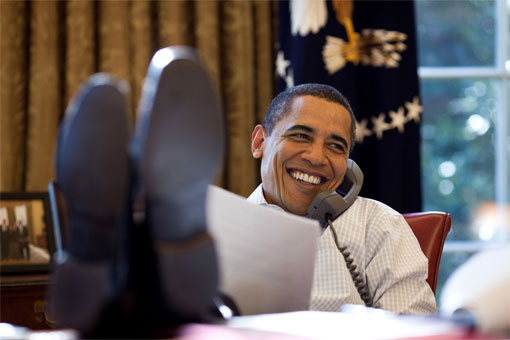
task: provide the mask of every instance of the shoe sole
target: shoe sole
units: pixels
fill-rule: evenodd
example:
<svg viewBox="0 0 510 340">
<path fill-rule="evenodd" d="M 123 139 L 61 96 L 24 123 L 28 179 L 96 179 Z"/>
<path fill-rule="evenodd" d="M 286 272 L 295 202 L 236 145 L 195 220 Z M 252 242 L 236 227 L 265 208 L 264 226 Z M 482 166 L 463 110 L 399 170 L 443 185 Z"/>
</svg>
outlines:
<svg viewBox="0 0 510 340">
<path fill-rule="evenodd" d="M 68 107 L 59 134 L 56 162 L 57 183 L 66 202 L 69 228 L 69 237 L 64 247 L 64 251 L 58 254 L 54 270 L 51 297 L 51 312 L 60 326 L 73 328 L 82 331 L 93 330 L 113 293 L 111 292 L 112 266 L 118 251 L 119 231 L 128 197 L 130 180 L 129 159 L 127 150 L 129 138 L 126 101 L 125 96 L 128 90 L 127 84 L 106 74 L 94 74 L 80 89 Z"/>
<path fill-rule="evenodd" d="M 218 285 L 218 273 L 215 248 L 206 228 L 205 202 L 208 185 L 213 181 L 222 158 L 224 143 L 222 115 L 216 93 L 203 64 L 194 49 L 186 47 L 172 47 L 158 51 L 151 61 L 141 100 L 133 150 L 134 157 L 139 165 L 140 177 L 145 191 L 146 219 L 151 229 L 154 250 L 156 254 L 160 285 L 167 307 L 178 316 L 195 318 L 212 304 Z"/>
</svg>

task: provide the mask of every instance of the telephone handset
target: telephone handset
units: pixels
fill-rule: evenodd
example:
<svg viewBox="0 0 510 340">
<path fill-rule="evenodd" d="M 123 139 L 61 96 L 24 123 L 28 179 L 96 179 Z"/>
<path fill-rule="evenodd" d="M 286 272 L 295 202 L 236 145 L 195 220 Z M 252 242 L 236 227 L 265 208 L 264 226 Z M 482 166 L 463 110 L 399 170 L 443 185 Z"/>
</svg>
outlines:
<svg viewBox="0 0 510 340">
<path fill-rule="evenodd" d="M 317 195 L 312 202 L 307 211 L 309 217 L 318 220 L 323 228 L 327 228 L 328 224 L 328 218 L 334 220 L 344 212 L 349 207 L 354 203 L 361 189 L 364 177 L 362 172 L 358 165 L 352 160 L 348 158 L 347 169 L 342 183 L 335 191 L 331 190 L 325 191 Z"/>
<path fill-rule="evenodd" d="M 323 228 L 325 229 L 329 226 L 337 248 L 343 256 L 356 288 L 365 305 L 371 307 L 372 303 L 368 290 L 363 280 L 351 255 L 345 246 L 340 245 L 336 232 L 331 223 L 353 204 L 357 197 L 362 187 L 364 175 L 358 165 L 352 160 L 348 158 L 347 169 L 343 181 L 339 187 L 335 190 L 329 190 L 318 194 L 311 203 L 307 211 L 309 217 L 318 220 Z"/>
</svg>

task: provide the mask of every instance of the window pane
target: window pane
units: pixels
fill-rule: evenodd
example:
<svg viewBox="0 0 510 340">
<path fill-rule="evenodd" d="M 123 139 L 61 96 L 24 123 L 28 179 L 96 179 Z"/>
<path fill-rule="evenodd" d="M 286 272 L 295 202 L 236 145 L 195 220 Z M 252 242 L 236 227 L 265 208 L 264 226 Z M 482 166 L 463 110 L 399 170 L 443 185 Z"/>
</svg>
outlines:
<svg viewBox="0 0 510 340">
<path fill-rule="evenodd" d="M 495 66 L 495 0 L 445 0 L 441 1 L 435 0 L 420 0 L 415 2 L 417 27 L 419 66 Z"/>
<path fill-rule="evenodd" d="M 452 214 L 452 228 L 447 240 L 494 240 L 501 237 L 504 231 L 496 230 L 489 219 L 493 217 L 494 211 L 495 188 L 494 184 L 495 160 L 494 120 L 497 108 L 496 99 L 498 83 L 496 80 L 482 79 L 451 79 L 447 80 L 421 80 L 421 92 L 424 109 L 421 127 L 422 142 L 421 149 L 424 211 L 440 210 Z"/>
</svg>

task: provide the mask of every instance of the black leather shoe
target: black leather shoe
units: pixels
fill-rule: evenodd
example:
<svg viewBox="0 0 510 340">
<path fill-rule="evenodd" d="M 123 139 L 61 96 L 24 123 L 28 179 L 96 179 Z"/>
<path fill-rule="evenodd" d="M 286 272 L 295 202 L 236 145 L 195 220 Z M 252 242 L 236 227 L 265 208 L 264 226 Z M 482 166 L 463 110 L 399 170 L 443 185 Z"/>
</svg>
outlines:
<svg viewBox="0 0 510 340">
<path fill-rule="evenodd" d="M 59 131 L 56 159 L 56 181 L 67 210 L 64 215 L 69 219 L 64 222 L 69 228 L 69 234 L 62 251 L 57 254 L 54 269 L 50 294 L 50 303 L 51 313 L 59 326 L 73 328 L 83 332 L 88 332 L 96 330 L 119 290 L 119 277 L 123 267 L 118 264 L 119 254 L 119 244 L 125 232 L 120 230 L 126 227 L 127 205 L 129 198 L 130 178 L 128 146 L 130 136 L 127 118 L 126 94 L 130 90 L 127 84 L 106 74 L 95 74 L 81 87 L 69 105 Z"/>
<path fill-rule="evenodd" d="M 141 199 L 145 205 L 145 225 L 149 227 L 156 268 L 157 296 L 161 296 L 163 307 L 175 322 L 206 321 L 218 291 L 218 271 L 215 247 L 206 227 L 205 203 L 208 185 L 213 181 L 220 165 L 224 149 L 224 137 L 222 115 L 216 91 L 197 52 L 193 48 L 177 46 L 159 50 L 154 56 L 150 64 L 142 95 L 131 149 L 138 181 Z"/>
</svg>

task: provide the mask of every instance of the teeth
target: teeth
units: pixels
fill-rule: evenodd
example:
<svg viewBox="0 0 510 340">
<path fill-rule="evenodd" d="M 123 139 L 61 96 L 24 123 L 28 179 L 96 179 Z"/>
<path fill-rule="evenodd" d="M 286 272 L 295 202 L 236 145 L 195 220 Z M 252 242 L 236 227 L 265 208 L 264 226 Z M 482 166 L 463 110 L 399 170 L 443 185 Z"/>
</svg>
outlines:
<svg viewBox="0 0 510 340">
<path fill-rule="evenodd" d="M 319 184 L 321 181 L 320 177 L 315 176 L 306 174 L 301 172 L 296 171 L 292 171 L 291 174 L 292 177 L 296 179 L 300 180 L 306 183 L 313 184 Z"/>
</svg>

